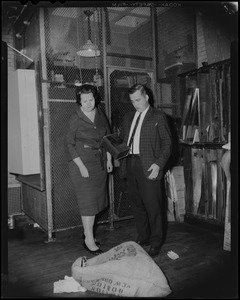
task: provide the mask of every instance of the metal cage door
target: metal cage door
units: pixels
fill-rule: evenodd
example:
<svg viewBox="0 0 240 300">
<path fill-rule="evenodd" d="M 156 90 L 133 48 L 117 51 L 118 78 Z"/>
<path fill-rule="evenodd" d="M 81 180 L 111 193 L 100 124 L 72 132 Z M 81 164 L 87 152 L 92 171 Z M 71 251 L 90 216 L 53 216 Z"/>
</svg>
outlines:
<svg viewBox="0 0 240 300">
<path fill-rule="evenodd" d="M 128 112 L 135 109 L 134 108 L 130 101 L 128 94 L 128 89 L 133 85 L 137 83 L 145 85 L 152 90 L 153 79 L 153 71 L 146 72 L 146 70 L 130 69 L 121 68 L 115 67 L 117 68 L 108 68 L 109 96 L 109 120 L 110 120 L 113 133 L 118 132 L 124 115 Z M 126 180 L 119 178 L 119 172 L 120 162 L 116 160 L 114 162 L 114 169 L 112 179 L 112 206 L 113 220 L 120 220 L 132 218 L 132 213 L 130 204 L 128 198 L 126 187 Z"/>
</svg>

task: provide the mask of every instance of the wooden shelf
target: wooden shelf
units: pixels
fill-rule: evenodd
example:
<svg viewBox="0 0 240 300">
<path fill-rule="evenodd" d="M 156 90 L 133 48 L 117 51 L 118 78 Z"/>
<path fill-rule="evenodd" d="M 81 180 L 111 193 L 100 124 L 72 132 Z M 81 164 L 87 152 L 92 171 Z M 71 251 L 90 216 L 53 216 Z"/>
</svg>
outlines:
<svg viewBox="0 0 240 300">
<path fill-rule="evenodd" d="M 199 148 L 214 149 L 223 148 L 221 147 L 227 143 L 225 142 L 201 142 L 203 143 L 199 142 L 191 143 L 192 142 L 187 142 L 180 140 L 180 144 L 184 146 L 189 146 L 195 148 Z"/>
</svg>

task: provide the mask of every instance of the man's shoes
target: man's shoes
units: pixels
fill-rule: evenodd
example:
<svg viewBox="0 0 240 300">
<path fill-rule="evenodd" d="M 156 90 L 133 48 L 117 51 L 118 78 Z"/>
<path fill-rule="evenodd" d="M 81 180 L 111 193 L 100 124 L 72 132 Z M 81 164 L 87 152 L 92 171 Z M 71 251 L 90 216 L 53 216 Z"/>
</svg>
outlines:
<svg viewBox="0 0 240 300">
<path fill-rule="evenodd" d="M 144 241 L 136 240 L 137 241 L 135 242 L 141 246 L 149 246 L 150 244 L 150 242 L 148 241 Z"/>
<path fill-rule="evenodd" d="M 103 253 L 103 252 L 100 248 L 96 250 L 90 250 L 87 246 L 85 242 L 83 242 L 83 247 L 90 253 L 94 255 L 98 255 Z"/>
<path fill-rule="evenodd" d="M 151 246 L 148 252 L 148 254 L 152 257 L 154 257 L 158 255 L 161 251 L 161 247 L 153 247 Z"/>
</svg>

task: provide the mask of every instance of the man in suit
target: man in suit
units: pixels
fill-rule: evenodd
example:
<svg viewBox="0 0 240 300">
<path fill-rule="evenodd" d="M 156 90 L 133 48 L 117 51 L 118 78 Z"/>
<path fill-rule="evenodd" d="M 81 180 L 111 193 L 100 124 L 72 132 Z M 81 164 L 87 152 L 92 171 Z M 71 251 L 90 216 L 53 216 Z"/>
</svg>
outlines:
<svg viewBox="0 0 240 300">
<path fill-rule="evenodd" d="M 150 245 L 149 255 L 153 257 L 159 254 L 163 243 L 163 209 L 161 185 L 160 181 L 163 176 L 165 166 L 171 154 L 171 135 L 167 119 L 164 113 L 149 105 L 149 96 L 147 92 L 146 87 L 140 84 L 135 84 L 128 91 L 131 102 L 136 110 L 128 112 L 124 117 L 121 130 L 120 135 L 124 142 L 130 146 L 130 152 L 127 158 L 122 160 L 123 166 L 125 159 L 126 165 L 127 191 L 136 223 L 138 236 L 136 242 L 142 246 L 146 246 Z"/>
</svg>

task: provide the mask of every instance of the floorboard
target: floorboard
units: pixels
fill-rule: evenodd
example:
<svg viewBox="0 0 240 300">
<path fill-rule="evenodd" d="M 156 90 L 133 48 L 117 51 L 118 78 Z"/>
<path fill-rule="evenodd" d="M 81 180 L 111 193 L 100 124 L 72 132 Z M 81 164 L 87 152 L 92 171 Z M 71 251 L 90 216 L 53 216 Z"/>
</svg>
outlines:
<svg viewBox="0 0 240 300">
<path fill-rule="evenodd" d="M 223 232 L 210 230 L 186 223 L 169 222 L 166 241 L 159 256 L 153 259 L 165 274 L 172 292 L 166 299 L 197 298 L 217 298 L 234 299 L 238 297 L 236 265 L 231 256 L 231 252 L 223 250 Z M 53 282 L 64 279 L 64 275 L 71 276 L 71 266 L 78 257 L 82 256 L 93 257 L 82 247 L 82 228 L 77 228 L 57 233 L 55 241 L 47 242 L 47 234 L 39 228 L 33 227 L 26 216 L 17 216 L 15 222 L 15 228 L 8 231 L 8 277 L 2 284 L 2 298 L 16 297 L 43 298 L 47 297 L 68 298 L 72 297 L 83 298 L 110 298 L 114 295 L 105 295 L 88 291 L 86 292 L 53 294 Z M 100 224 L 97 229 L 97 236 L 102 245 L 102 249 L 106 251 L 119 244 L 136 239 L 136 230 L 134 219 L 114 223 L 115 230 L 110 230 L 109 224 Z M 180 255 L 178 260 L 171 260 L 166 253 L 171 250 Z"/>
</svg>

